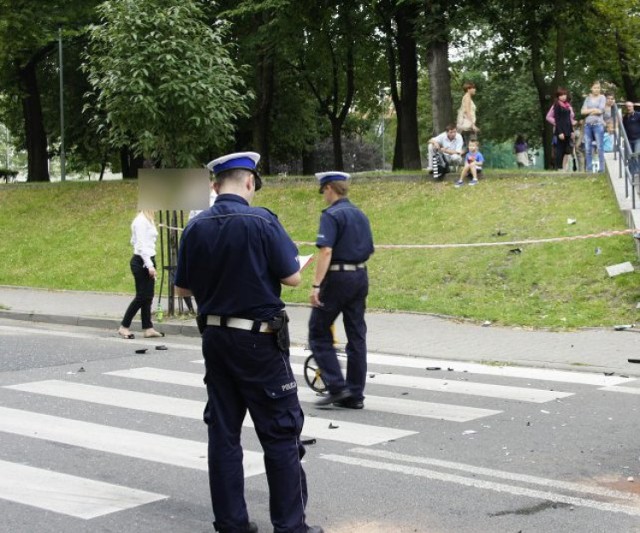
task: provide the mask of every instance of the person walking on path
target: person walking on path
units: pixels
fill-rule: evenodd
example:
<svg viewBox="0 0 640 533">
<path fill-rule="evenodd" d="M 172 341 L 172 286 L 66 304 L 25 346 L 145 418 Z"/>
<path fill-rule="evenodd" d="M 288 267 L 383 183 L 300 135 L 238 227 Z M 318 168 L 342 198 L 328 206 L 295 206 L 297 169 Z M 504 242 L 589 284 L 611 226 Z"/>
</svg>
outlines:
<svg viewBox="0 0 640 533">
<path fill-rule="evenodd" d="M 334 171 L 316 174 L 324 201 L 330 206 L 322 211 L 316 245 L 319 250 L 310 300 L 312 310 L 309 322 L 309 346 L 321 371 L 322 379 L 329 393 L 315 403 L 319 406 L 335 405 L 359 410 L 364 407 L 364 392 L 366 378 L 367 360 L 365 309 L 368 292 L 368 275 L 366 262 L 374 251 L 373 238 L 369 221 L 365 214 L 347 199 L 349 174 Z M 345 380 L 339 364 L 331 330 L 331 326 L 341 312 L 346 334 L 347 372 Z"/>
<path fill-rule="evenodd" d="M 144 338 L 163 337 L 164 334 L 155 330 L 151 318 L 151 308 L 154 295 L 155 280 L 157 275 L 155 260 L 155 249 L 158 233 L 154 219 L 154 211 L 148 210 L 141 210 L 134 219 L 131 225 L 131 242 L 134 254 L 130 261 L 130 267 L 134 278 L 136 294 L 127 309 L 117 333 L 124 339 L 133 339 L 134 335 L 129 329 L 136 314 L 140 311 Z"/>
<path fill-rule="evenodd" d="M 599 172 L 604 172 L 605 164 L 603 144 L 605 123 L 603 117 L 605 109 L 606 99 L 601 93 L 601 87 L 600 82 L 596 81 L 592 85 L 590 94 L 585 99 L 581 110 L 581 114 L 586 117 L 584 128 L 585 156 L 585 162 L 587 173 L 594 168 L 592 160 L 593 143 L 595 140 L 598 153 L 599 164 L 598 169 Z"/>
<path fill-rule="evenodd" d="M 625 131 L 630 145 L 631 153 L 636 155 L 630 159 L 629 169 L 633 177 L 634 176 L 640 173 L 640 154 L 640 140 L 640 112 L 635 110 L 635 106 L 640 106 L 640 104 L 635 104 L 628 100 L 625 104 L 626 112 L 622 120 Z"/>
<path fill-rule="evenodd" d="M 514 145 L 514 150 L 516 161 L 518 168 L 529 167 L 528 150 L 528 145 L 523 135 L 519 134 L 516 138 Z"/>
<path fill-rule="evenodd" d="M 208 455 L 209 481 L 215 528 L 220 533 L 254 533 L 259 529 L 249 518 L 244 493 L 243 453 L 240 439 L 243 422 L 248 410 L 264 452 L 264 460 L 270 495 L 270 514 L 274 533 L 323 533 L 322 527 L 306 525 L 307 483 L 301 461 L 305 451 L 300 439 L 304 418 L 297 394 L 297 385 L 289 359 L 288 319 L 281 296 L 281 285 L 296 286 L 301 282 L 297 248 L 274 214 L 267 209 L 250 206 L 256 191 L 261 188 L 261 179 L 256 169 L 260 156 L 253 151 L 227 155 L 212 161 L 217 197 L 213 206 L 193 219 L 184 230 L 179 250 L 175 283 L 178 296 L 194 295 L 198 309 L 198 323 L 202 336 L 202 348 L 205 364 L 205 381 L 208 399 L 203 417 L 208 429 Z"/>
</svg>

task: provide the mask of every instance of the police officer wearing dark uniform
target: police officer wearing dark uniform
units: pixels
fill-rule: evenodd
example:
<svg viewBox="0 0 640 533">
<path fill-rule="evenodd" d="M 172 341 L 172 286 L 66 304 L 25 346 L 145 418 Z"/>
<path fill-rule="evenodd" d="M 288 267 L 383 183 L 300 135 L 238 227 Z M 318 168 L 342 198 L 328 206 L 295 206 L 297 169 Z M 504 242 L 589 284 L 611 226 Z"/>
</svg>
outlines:
<svg viewBox="0 0 640 533">
<path fill-rule="evenodd" d="M 301 282 L 296 248 L 275 215 L 266 209 L 249 206 L 261 184 L 256 168 L 260 156 L 252 151 L 232 154 L 215 160 L 208 165 L 215 175 L 215 188 L 218 195 L 213 205 L 190 222 L 183 233 L 179 253 L 175 284 L 179 296 L 194 295 L 198 307 L 208 400 L 204 415 L 208 427 L 209 445 L 208 455 L 209 477 L 215 529 L 223 533 L 253 533 L 258 531 L 256 524 L 249 521 L 244 494 L 243 452 L 240 441 L 242 424 L 248 409 L 264 452 L 264 460 L 270 492 L 270 512 L 274 533 L 322 533 L 322 527 L 308 527 L 304 519 L 307 496 L 306 478 L 300 462 L 305 451 L 299 439 L 304 419 L 297 395 L 297 386 L 289 360 L 287 318 L 281 298 L 281 284 L 296 286 Z"/>
<path fill-rule="evenodd" d="M 334 404 L 341 407 L 362 409 L 364 405 L 363 391 L 365 386 L 367 361 L 365 310 L 368 291 L 368 278 L 366 262 L 374 251 L 373 239 L 369 221 L 365 214 L 347 199 L 349 174 L 334 171 L 316 174 L 320 185 L 320 191 L 329 207 L 322 212 L 316 244 L 319 252 L 310 302 L 313 307 L 309 323 L 309 345 L 322 374 L 329 393 L 315 403 L 320 406 Z M 347 371 L 346 380 L 343 376 L 334 346 L 331 326 L 341 312 L 346 334 Z"/>
</svg>

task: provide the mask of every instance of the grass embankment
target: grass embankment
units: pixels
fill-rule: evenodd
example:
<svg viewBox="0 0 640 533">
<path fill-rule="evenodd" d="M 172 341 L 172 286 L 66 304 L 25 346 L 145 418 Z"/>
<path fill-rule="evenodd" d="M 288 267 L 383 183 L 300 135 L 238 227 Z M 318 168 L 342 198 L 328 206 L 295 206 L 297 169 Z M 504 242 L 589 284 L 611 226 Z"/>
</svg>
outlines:
<svg viewBox="0 0 640 533">
<path fill-rule="evenodd" d="M 368 308 L 437 313 L 503 324 L 562 328 L 636 322 L 638 318 L 636 303 L 640 298 L 637 273 L 608 278 L 604 267 L 626 261 L 637 263 L 631 236 L 521 246 L 523 253 L 510 253 L 512 247 L 396 250 L 378 249 L 369 263 L 371 286 Z M 475 187 L 454 188 L 450 182 L 359 180 L 352 186 L 351 199 L 369 215 L 377 244 L 415 244 L 491 242 L 578 235 L 625 228 L 606 179 L 589 175 L 569 176 L 539 174 L 494 174 Z M 0 226 L 4 235 L 0 242 L 0 284 L 66 289 L 132 292 L 132 280 L 127 266 L 131 251 L 129 229 L 137 201 L 136 182 L 68 183 L 0 186 Z M 275 211 L 295 241 L 314 241 L 322 203 L 315 182 L 271 183 L 266 185 L 255 202 Z M 287 302 L 306 302 L 312 275 L 306 273 L 304 287 L 282 291 Z M 313 253 L 312 246 L 301 246 L 301 254 Z M 567 225 L 567 218 L 577 219 L 577 224 Z"/>
</svg>

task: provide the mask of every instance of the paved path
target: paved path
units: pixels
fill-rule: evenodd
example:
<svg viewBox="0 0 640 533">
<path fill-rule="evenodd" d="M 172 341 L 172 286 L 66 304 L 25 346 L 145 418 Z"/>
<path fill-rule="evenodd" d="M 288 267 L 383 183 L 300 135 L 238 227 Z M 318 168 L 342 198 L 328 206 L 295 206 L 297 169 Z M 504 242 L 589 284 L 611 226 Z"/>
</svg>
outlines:
<svg viewBox="0 0 640 533">
<path fill-rule="evenodd" d="M 629 364 L 627 358 L 640 358 L 640 338 L 638 330 L 616 331 L 612 329 L 586 329 L 568 332 L 532 331 L 521 328 L 487 327 L 423 314 L 370 312 L 367 316 L 369 352 L 404 355 L 440 360 L 458 360 L 568 369 L 596 372 L 614 372 L 627 375 L 640 376 L 640 365 Z M 101 327 L 115 330 L 132 296 L 128 295 L 73 291 L 57 291 L 1 286 L 0 291 L 0 317 L 84 326 Z M 293 344 L 302 345 L 306 343 L 309 308 L 301 305 L 292 305 L 287 308 L 291 318 L 291 336 Z M 166 319 L 156 326 L 170 335 L 198 335 L 193 318 Z M 341 342 L 346 339 L 343 330 L 339 324 L 338 335 Z M 132 330 L 139 328 L 138 316 Z"/>
</svg>

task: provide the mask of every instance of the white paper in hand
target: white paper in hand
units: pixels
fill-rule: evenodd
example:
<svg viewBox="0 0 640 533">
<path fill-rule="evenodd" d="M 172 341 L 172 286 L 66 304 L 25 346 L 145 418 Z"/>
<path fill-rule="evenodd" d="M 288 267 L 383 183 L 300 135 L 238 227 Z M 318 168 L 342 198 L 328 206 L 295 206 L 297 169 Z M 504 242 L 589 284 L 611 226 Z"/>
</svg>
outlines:
<svg viewBox="0 0 640 533">
<path fill-rule="evenodd" d="M 297 259 L 299 263 L 300 267 L 300 271 L 302 271 L 312 262 L 314 255 L 312 254 L 308 255 L 306 255 L 298 256 Z"/>
</svg>

